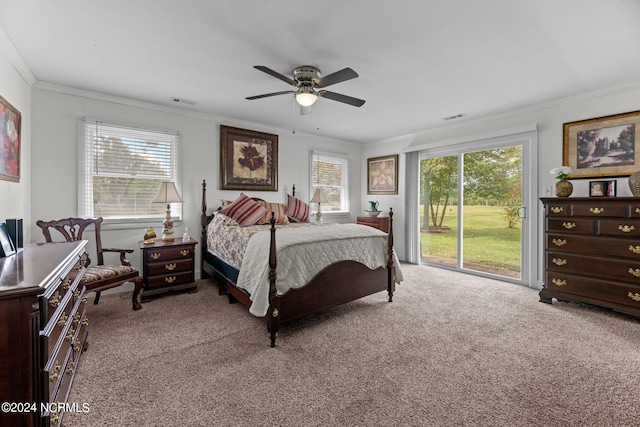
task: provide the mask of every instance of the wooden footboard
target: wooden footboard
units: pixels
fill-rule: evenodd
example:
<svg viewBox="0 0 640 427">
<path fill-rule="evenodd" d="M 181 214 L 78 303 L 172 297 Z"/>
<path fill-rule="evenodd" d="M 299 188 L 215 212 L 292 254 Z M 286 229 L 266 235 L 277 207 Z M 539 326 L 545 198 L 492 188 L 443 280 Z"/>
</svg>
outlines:
<svg viewBox="0 0 640 427">
<path fill-rule="evenodd" d="M 395 273 L 393 249 L 393 212 L 390 208 L 389 232 L 387 252 L 387 265 L 373 270 L 358 262 L 351 260 L 340 261 L 330 265 L 321 271 L 302 287 L 290 290 L 282 295 L 278 295 L 276 287 L 277 276 L 276 235 L 275 218 L 272 213 L 270 224 L 269 277 L 269 308 L 267 314 L 262 319 L 267 325 L 272 347 L 274 347 L 280 323 L 296 319 L 317 312 L 341 305 L 387 289 L 389 303 L 393 300 L 393 294 L 395 290 Z M 202 250 L 201 278 L 213 277 L 217 281 L 221 292 L 229 295 L 230 301 L 239 301 L 248 308 L 251 304 L 249 297 L 244 291 L 236 287 L 233 281 L 208 261 L 213 257 L 207 252 L 207 226 L 214 216 L 206 214 L 206 184 L 203 179 L 202 190 L 202 214 L 201 218 L 202 232 L 201 246 Z"/>
</svg>

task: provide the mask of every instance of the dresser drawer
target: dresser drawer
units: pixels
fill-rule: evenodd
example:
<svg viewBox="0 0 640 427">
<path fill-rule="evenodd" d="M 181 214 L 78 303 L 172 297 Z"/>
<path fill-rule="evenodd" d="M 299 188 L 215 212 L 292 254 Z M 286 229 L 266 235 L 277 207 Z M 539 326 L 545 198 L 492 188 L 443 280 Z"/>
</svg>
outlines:
<svg viewBox="0 0 640 427">
<path fill-rule="evenodd" d="M 607 306 L 606 302 L 627 306 L 631 308 L 640 309 L 640 287 L 632 284 L 627 284 L 605 280 L 590 278 L 550 271 L 546 273 L 545 282 L 545 286 L 551 290 L 579 296 L 581 295 L 594 300 L 590 302 Z"/>
<path fill-rule="evenodd" d="M 626 217 L 628 213 L 628 206 L 625 204 L 610 204 L 600 203 L 601 199 L 594 199 L 593 203 L 583 204 L 576 204 L 572 206 L 572 216 L 578 216 L 609 217 L 622 218 Z"/>
<path fill-rule="evenodd" d="M 189 259 L 172 260 L 168 260 L 164 262 L 160 263 L 150 263 L 148 267 L 148 275 L 168 274 L 191 270 L 192 266 L 192 261 L 189 257 Z"/>
<path fill-rule="evenodd" d="M 598 226 L 599 234 L 604 235 L 626 237 L 640 237 L 640 221 L 628 219 L 620 219 L 618 220 L 600 220 Z"/>
<path fill-rule="evenodd" d="M 565 235 L 550 233 L 547 236 L 547 250 L 555 252 L 564 252 L 589 255 L 600 256 L 604 254 L 617 257 L 640 261 L 640 239 L 625 239 L 580 235 Z"/>
<path fill-rule="evenodd" d="M 640 261 L 628 260 L 622 260 L 611 258 L 600 258 L 592 256 L 584 256 L 572 254 L 556 252 L 547 252 L 547 271 L 560 272 L 598 278 L 607 279 L 620 280 L 640 285 Z"/>
<path fill-rule="evenodd" d="M 194 249 L 191 247 L 171 247 L 167 248 L 150 249 L 145 251 L 145 258 L 146 262 L 150 263 L 158 261 L 172 260 L 183 259 L 191 259 L 194 255 Z"/>
<path fill-rule="evenodd" d="M 547 220 L 548 231 L 553 232 L 559 232 L 575 234 L 595 234 L 597 221 L 589 219 L 578 219 L 570 218 L 554 219 L 556 218 Z"/>
<path fill-rule="evenodd" d="M 191 283 L 194 281 L 193 272 L 189 270 L 188 272 L 184 272 L 159 276 L 149 277 L 147 280 L 147 285 L 148 289 L 155 289 L 169 286 L 173 286 L 182 284 Z"/>
</svg>

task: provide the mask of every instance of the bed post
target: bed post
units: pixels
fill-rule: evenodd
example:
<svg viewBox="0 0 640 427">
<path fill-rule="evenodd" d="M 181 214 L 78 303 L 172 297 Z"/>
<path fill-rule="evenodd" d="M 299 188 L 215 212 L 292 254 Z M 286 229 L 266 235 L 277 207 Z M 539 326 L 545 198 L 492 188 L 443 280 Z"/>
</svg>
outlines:
<svg viewBox="0 0 640 427">
<path fill-rule="evenodd" d="M 279 328 L 280 300 L 277 296 L 276 283 L 276 273 L 277 263 L 276 252 L 275 227 L 276 221 L 274 212 L 272 212 L 270 223 L 270 238 L 269 261 L 269 271 L 268 275 L 269 281 L 269 309 L 266 315 L 267 326 L 271 342 L 271 347 L 275 347 L 275 342 Z"/>
<path fill-rule="evenodd" d="M 204 254 L 206 250 L 207 246 L 206 237 L 206 228 L 208 223 L 206 213 L 207 208 L 206 199 L 206 182 L 203 178 L 202 187 L 201 212 L 201 256 L 200 263 L 201 275 L 201 279 L 208 278 L 209 276 L 204 269 Z"/>
<path fill-rule="evenodd" d="M 394 246 L 393 237 L 393 212 L 391 207 L 389 210 L 389 227 L 388 240 L 387 263 L 388 297 L 388 301 L 392 302 L 393 298 L 393 294 L 395 287 L 395 272 L 394 259 L 393 244 Z"/>
</svg>

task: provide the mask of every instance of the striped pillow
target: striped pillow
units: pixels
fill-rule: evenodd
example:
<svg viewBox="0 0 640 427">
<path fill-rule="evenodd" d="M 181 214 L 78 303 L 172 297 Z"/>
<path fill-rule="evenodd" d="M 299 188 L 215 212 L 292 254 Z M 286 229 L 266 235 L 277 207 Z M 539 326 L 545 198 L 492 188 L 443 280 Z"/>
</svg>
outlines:
<svg viewBox="0 0 640 427">
<path fill-rule="evenodd" d="M 294 196 L 288 195 L 288 202 L 286 214 L 290 219 L 300 222 L 310 222 L 309 220 L 310 206 Z"/>
<path fill-rule="evenodd" d="M 258 220 L 257 224 L 269 224 L 271 219 L 272 212 L 276 213 L 275 214 L 276 224 L 289 224 L 288 218 L 286 214 L 286 207 L 282 204 L 278 203 L 274 203 L 262 201 L 257 201 L 260 205 L 266 208 L 267 212 Z"/>
<path fill-rule="evenodd" d="M 243 193 L 241 193 L 239 197 L 230 204 L 222 208 L 220 212 L 236 221 L 241 226 L 245 226 L 254 225 L 267 211 L 266 209 Z"/>
</svg>

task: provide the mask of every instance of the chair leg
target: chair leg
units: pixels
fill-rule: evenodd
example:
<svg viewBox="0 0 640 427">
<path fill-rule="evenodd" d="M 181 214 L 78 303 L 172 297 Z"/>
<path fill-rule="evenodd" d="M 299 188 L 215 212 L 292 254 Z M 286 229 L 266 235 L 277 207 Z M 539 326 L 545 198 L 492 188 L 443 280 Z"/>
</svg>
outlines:
<svg viewBox="0 0 640 427">
<path fill-rule="evenodd" d="M 100 291 L 97 291 L 96 294 L 94 301 L 94 305 L 97 305 L 99 302 L 100 297 L 101 293 Z"/>
</svg>

